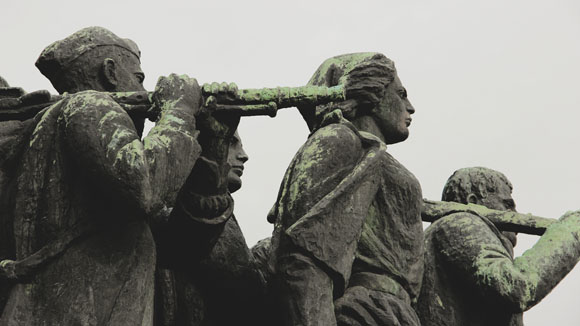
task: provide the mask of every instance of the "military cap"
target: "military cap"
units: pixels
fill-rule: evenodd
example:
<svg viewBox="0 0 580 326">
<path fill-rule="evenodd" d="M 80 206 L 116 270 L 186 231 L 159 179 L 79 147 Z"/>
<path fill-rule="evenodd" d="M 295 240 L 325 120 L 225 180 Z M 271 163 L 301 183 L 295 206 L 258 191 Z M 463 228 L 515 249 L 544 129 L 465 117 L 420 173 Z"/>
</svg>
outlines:
<svg viewBox="0 0 580 326">
<path fill-rule="evenodd" d="M 121 38 L 105 28 L 96 26 L 85 28 L 61 40 L 54 42 L 43 50 L 36 62 L 36 66 L 40 71 L 44 75 L 51 80 L 59 74 L 73 62 L 84 54 L 96 48 L 104 46 L 114 46 L 122 48 L 133 54 L 138 58 L 140 57 L 140 52 L 136 44 L 131 40 Z"/>
</svg>

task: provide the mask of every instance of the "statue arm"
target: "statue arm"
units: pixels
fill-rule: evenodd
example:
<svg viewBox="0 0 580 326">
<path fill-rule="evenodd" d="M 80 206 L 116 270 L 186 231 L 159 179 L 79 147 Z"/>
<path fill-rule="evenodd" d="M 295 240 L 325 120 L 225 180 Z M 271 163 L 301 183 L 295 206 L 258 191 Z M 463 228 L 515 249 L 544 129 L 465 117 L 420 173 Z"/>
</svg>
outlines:
<svg viewBox="0 0 580 326">
<path fill-rule="evenodd" d="M 160 119 L 145 138 L 141 141 L 130 118 L 117 103 L 106 94 L 95 92 L 83 92 L 72 96 L 63 110 L 63 119 L 67 141 L 72 155 L 76 157 L 80 169 L 84 170 L 104 194 L 119 199 L 125 203 L 148 214 L 156 213 L 163 205 L 172 206 L 179 190 L 185 181 L 200 153 L 200 147 L 196 140 L 194 111 L 177 101 L 163 106 Z"/>
<path fill-rule="evenodd" d="M 493 231 L 482 219 L 474 215 L 458 213 L 448 216 L 438 228 L 437 241 L 439 251 L 451 268 L 457 271 L 469 282 L 474 282 L 481 291 L 483 296 L 496 304 L 502 304 L 511 307 L 514 312 L 521 312 L 527 310 L 544 298 L 574 266 L 580 257 L 580 244 L 578 240 L 580 232 L 580 213 L 576 212 L 566 216 L 559 222 L 550 227 L 534 246 L 519 257 L 514 260 L 499 239 L 499 235 Z"/>
</svg>

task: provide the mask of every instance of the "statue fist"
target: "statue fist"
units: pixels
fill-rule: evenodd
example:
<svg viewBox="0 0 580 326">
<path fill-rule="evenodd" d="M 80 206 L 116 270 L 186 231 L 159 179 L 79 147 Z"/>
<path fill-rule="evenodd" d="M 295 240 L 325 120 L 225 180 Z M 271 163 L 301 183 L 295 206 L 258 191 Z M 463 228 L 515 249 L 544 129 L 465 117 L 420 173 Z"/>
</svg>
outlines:
<svg viewBox="0 0 580 326">
<path fill-rule="evenodd" d="M 162 110 L 167 104 L 176 105 L 180 105 L 188 107 L 192 110 L 195 116 L 200 111 L 202 99 L 201 95 L 201 91 L 196 79 L 183 75 L 170 74 L 168 77 L 159 77 L 153 96 L 153 101 L 158 108 Z"/>
<path fill-rule="evenodd" d="M 238 86 L 234 83 L 228 83 L 224 82 L 220 83 L 214 82 L 210 84 L 207 83 L 203 84 L 202 89 L 203 95 L 207 97 L 214 96 L 217 100 L 217 102 L 232 101 L 237 99 L 238 95 Z"/>
<path fill-rule="evenodd" d="M 214 82 L 210 84 L 203 84 L 202 88 L 202 92 L 207 99 L 203 106 L 206 108 L 207 114 L 201 115 L 198 121 L 198 127 L 202 133 L 214 137 L 231 138 L 238 126 L 240 118 L 239 114 L 228 112 L 212 112 L 218 102 L 226 102 L 235 100 L 238 96 L 238 88 L 236 84 L 223 82 L 221 83 Z"/>
</svg>

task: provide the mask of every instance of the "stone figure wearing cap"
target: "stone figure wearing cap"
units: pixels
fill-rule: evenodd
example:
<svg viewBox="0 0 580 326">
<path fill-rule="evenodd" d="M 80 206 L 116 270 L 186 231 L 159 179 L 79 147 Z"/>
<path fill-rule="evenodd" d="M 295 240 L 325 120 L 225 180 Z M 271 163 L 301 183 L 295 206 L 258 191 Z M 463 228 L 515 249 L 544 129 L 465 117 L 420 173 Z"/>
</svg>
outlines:
<svg viewBox="0 0 580 326">
<path fill-rule="evenodd" d="M 134 43 L 120 38 L 104 28 L 90 27 L 46 47 L 36 64 L 58 91 L 74 93 L 42 111 L 33 118 L 10 194 L 13 219 L 14 257 L 2 257 L 2 276 L 13 284 L 0 318 L 1 325 L 153 325 L 154 272 L 156 260 L 156 249 L 150 226 L 166 207 L 175 207 L 171 215 L 175 224 L 185 229 L 207 224 L 218 230 L 231 214 L 232 204 L 224 174 L 227 151 L 226 137 L 215 137 L 198 129 L 211 129 L 217 122 L 211 119 L 195 124 L 201 101 L 200 89 L 195 79 L 173 75 L 159 79 L 153 98 L 161 113 L 158 122 L 141 141 L 142 120 L 130 117 L 107 93 L 83 90 L 110 91 L 142 91 L 143 73 L 140 68 L 139 51 Z M 192 182 L 203 174 L 204 185 Z M 226 133 L 234 131 L 225 124 L 221 130 Z M 211 227 L 205 236 L 212 238 Z M 184 243 L 193 247 L 197 243 Z"/>
<path fill-rule="evenodd" d="M 420 213 L 422 198 L 419 182 L 405 167 L 388 154 L 386 145 L 404 141 L 409 135 L 410 116 L 415 112 L 398 77 L 393 62 L 380 53 L 360 53 L 339 56 L 326 60 L 315 73 L 309 84 L 326 86 L 345 85 L 347 101 L 323 106 L 299 108 L 312 132 L 292 161 L 284 177 L 276 203 L 269 216 L 269 221 L 276 223 L 272 243 L 275 270 L 273 291 L 279 300 L 280 325 L 419 325 L 418 317 L 412 307 L 418 296 L 423 270 L 423 237 Z"/>
<path fill-rule="evenodd" d="M 569 212 L 546 230 L 535 245 L 521 256 L 514 259 L 513 248 L 517 242 L 514 232 L 502 232 L 487 218 L 466 212 L 448 214 L 434 223 L 425 230 L 425 271 L 417 311 L 423 326 L 452 326 L 473 325 L 515 326 L 523 325 L 522 312 L 532 307 L 547 295 L 575 265 L 580 257 L 580 212 Z M 458 169 L 448 180 L 443 191 L 442 200 L 476 204 L 499 210 L 515 210 L 515 204 L 511 194 L 513 185 L 501 172 L 481 167 Z"/>
</svg>

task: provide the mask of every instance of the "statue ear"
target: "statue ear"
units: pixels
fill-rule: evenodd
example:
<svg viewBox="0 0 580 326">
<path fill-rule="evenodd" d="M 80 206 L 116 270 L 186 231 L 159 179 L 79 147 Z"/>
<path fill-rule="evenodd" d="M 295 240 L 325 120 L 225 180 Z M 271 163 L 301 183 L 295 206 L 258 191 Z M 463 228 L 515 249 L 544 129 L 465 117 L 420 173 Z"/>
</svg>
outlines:
<svg viewBox="0 0 580 326">
<path fill-rule="evenodd" d="M 468 193 L 466 200 L 468 204 L 478 204 L 478 200 L 476 195 L 472 193 L 470 193 L 469 195 Z"/>
<path fill-rule="evenodd" d="M 115 91 L 117 86 L 117 81 L 116 64 L 114 60 L 110 58 L 104 58 L 102 66 L 102 74 L 104 82 L 105 89 L 109 91 Z"/>
</svg>

